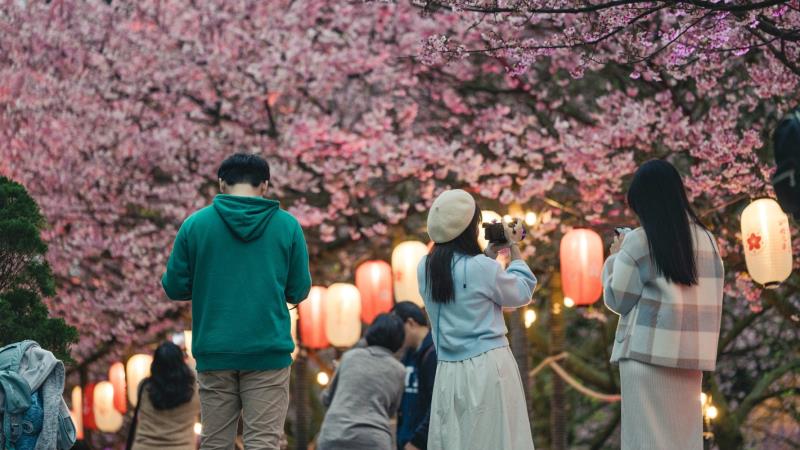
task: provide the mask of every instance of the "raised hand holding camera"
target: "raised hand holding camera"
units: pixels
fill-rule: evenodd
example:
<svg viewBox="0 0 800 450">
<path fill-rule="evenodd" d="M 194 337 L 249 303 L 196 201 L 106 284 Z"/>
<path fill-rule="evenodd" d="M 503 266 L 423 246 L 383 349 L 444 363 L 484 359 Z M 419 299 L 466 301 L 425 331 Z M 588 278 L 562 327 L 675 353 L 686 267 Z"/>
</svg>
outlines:
<svg viewBox="0 0 800 450">
<path fill-rule="evenodd" d="M 511 260 L 520 259 L 521 255 L 517 244 L 527 236 L 527 231 L 522 221 L 518 219 L 515 219 L 510 222 L 498 222 L 496 221 L 482 224 L 484 231 L 484 239 L 490 243 L 486 249 L 486 255 L 492 258 L 496 258 L 498 253 L 507 248 L 511 248 Z"/>
</svg>

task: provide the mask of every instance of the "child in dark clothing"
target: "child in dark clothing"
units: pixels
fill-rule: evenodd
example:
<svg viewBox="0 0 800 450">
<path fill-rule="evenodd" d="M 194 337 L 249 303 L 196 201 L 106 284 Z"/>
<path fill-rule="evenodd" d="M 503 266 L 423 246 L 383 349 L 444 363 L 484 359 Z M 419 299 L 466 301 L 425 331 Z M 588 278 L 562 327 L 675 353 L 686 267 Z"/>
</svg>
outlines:
<svg viewBox="0 0 800 450">
<path fill-rule="evenodd" d="M 406 369 L 405 388 L 399 414 L 397 434 L 398 450 L 407 450 L 426 449 L 427 445 L 432 393 L 436 372 L 437 358 L 426 315 L 420 307 L 411 302 L 404 301 L 397 303 L 392 312 L 403 320 L 406 332 L 405 347 L 406 351 L 402 361 Z"/>
</svg>

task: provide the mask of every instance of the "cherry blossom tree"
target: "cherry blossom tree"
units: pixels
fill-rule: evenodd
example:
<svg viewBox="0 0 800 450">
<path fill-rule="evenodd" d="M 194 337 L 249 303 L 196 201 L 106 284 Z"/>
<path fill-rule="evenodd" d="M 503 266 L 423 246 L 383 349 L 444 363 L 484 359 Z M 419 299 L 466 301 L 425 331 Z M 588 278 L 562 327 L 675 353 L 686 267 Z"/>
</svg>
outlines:
<svg viewBox="0 0 800 450">
<path fill-rule="evenodd" d="M 795 69 L 797 2 L 770 2 L 738 12 L 727 2 L 607 2 L 620 5 L 573 13 L 533 11 L 554 6 L 543 2 L 429 2 L 363 3 L 307 1 L 257 1 L 43 2 L 5 0 L 0 11 L 0 173 L 21 181 L 37 199 L 48 220 L 49 260 L 59 282 L 59 293 L 48 301 L 52 312 L 80 330 L 82 339 L 72 352 L 81 369 L 103 373 L 107 362 L 135 351 L 185 326 L 188 309 L 163 297 L 159 281 L 177 227 L 190 212 L 207 204 L 216 192 L 216 165 L 232 151 L 250 151 L 265 154 L 273 168 L 272 193 L 300 220 L 308 236 L 315 283 L 351 280 L 355 265 L 367 258 L 388 258 L 393 244 L 407 238 L 424 238 L 425 211 L 436 194 L 449 187 L 464 187 L 479 196 L 482 207 L 504 212 L 517 205 L 541 213 L 526 252 L 544 287 L 536 299 L 547 305 L 561 235 L 572 226 L 591 226 L 601 232 L 636 221 L 624 204 L 624 189 L 638 163 L 651 158 L 668 158 L 683 170 L 695 204 L 720 241 L 729 275 L 719 371 L 705 382 L 721 412 L 715 430 L 721 446 L 743 442 L 750 413 L 768 402 L 795 403 L 797 394 L 785 377 L 797 369 L 800 278 L 796 273 L 778 291 L 763 291 L 747 277 L 738 232 L 738 215 L 750 198 L 770 194 L 769 135 L 778 118 L 800 99 Z M 566 368 L 588 386 L 610 394 L 618 390 L 618 379 L 606 356 L 616 317 L 598 308 L 568 312 Z M 572 443 L 602 449 L 618 426 L 618 406 L 601 406 L 570 392 Z M 532 405 L 537 442 L 547 441 L 547 377 L 533 380 Z M 529 360 L 538 363 L 548 352 L 547 319 L 528 330 Z M 595 44 L 590 41 L 621 26 L 621 30 Z"/>
</svg>

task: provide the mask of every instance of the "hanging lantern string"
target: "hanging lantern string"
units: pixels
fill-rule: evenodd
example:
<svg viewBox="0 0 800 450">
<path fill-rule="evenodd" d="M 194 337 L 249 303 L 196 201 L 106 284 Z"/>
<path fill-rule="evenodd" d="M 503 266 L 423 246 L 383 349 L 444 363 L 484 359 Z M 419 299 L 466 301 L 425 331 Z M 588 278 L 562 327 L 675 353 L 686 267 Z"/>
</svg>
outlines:
<svg viewBox="0 0 800 450">
<path fill-rule="evenodd" d="M 565 359 L 570 355 L 567 351 L 562 353 L 545 358 L 537 367 L 530 371 L 529 375 L 532 379 L 541 371 L 548 366 L 558 375 L 575 389 L 585 395 L 601 401 L 612 403 L 620 401 L 622 396 L 606 394 L 592 390 L 586 387 L 574 378 L 562 367 L 556 362 Z"/>
</svg>

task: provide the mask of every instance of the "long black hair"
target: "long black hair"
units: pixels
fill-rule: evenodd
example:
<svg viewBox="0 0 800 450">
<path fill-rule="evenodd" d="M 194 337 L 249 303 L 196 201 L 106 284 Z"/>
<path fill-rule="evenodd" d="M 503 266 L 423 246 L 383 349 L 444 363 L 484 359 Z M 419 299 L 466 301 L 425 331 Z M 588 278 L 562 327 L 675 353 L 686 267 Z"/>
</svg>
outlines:
<svg viewBox="0 0 800 450">
<path fill-rule="evenodd" d="M 657 272 L 673 283 L 689 286 L 698 284 L 697 268 L 691 225 L 693 223 L 705 229 L 689 203 L 681 176 L 673 165 L 664 160 L 651 160 L 639 167 L 635 174 L 627 196 L 628 204 L 638 217 L 647 237 L 649 247 Z"/>
<path fill-rule="evenodd" d="M 184 360 L 183 351 L 176 345 L 168 341 L 163 343 L 156 349 L 151 367 L 151 374 L 147 381 L 147 386 L 151 402 L 156 410 L 165 410 L 174 408 L 190 401 L 194 394 L 195 386 L 195 377 L 193 372 Z"/>
<path fill-rule="evenodd" d="M 468 227 L 456 238 L 448 242 L 435 244 L 427 258 L 425 268 L 426 285 L 434 302 L 441 303 L 449 303 L 455 300 L 455 292 L 452 271 L 453 260 L 456 255 L 474 256 L 482 253 L 478 240 L 479 231 L 482 218 L 480 209 L 476 206 L 473 217 Z"/>
</svg>

